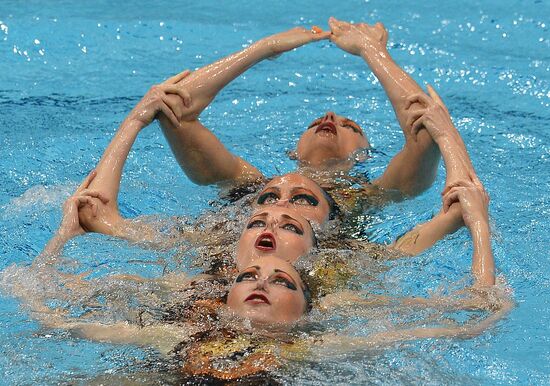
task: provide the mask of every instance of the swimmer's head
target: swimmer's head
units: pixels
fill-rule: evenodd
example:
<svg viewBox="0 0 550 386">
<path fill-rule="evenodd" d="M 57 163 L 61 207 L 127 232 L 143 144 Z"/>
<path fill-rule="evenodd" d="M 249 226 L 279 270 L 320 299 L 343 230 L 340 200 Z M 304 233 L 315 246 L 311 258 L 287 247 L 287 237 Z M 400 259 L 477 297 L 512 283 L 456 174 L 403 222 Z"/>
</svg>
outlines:
<svg viewBox="0 0 550 386">
<path fill-rule="evenodd" d="M 370 145 L 361 127 L 352 120 L 329 111 L 323 116 L 313 121 L 302 135 L 297 145 L 296 152 L 297 159 L 303 164 L 314 167 L 322 167 L 329 162 L 340 161 L 347 161 L 357 150 L 368 148 Z"/>
<path fill-rule="evenodd" d="M 337 210 L 334 200 L 314 181 L 309 178 L 297 173 L 291 173 L 273 178 L 260 192 L 256 201 L 257 205 L 264 206 L 292 207 L 302 216 L 308 220 L 316 223 L 320 225 L 333 218 Z"/>
<path fill-rule="evenodd" d="M 237 270 L 250 265 L 251 261 L 268 257 L 276 257 L 290 263 L 294 262 L 301 256 L 305 255 L 316 242 L 314 232 L 308 220 L 301 216 L 296 209 L 283 206 L 264 206 L 256 210 L 250 217 L 240 237 L 237 247 Z"/>
<path fill-rule="evenodd" d="M 252 261 L 247 267 L 240 270 L 235 281 L 232 286 L 227 297 L 227 305 L 230 310 L 241 317 L 248 319 L 255 323 L 262 324 L 286 324 L 298 321 L 309 309 L 311 301 L 309 292 L 296 269 L 289 263 L 279 258 L 272 256 Z"/>
</svg>

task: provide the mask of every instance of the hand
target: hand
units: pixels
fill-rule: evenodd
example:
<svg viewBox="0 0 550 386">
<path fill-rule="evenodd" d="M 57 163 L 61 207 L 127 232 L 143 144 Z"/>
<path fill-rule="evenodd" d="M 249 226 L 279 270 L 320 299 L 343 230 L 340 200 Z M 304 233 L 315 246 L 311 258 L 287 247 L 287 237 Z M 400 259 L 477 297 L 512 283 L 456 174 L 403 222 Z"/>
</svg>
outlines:
<svg viewBox="0 0 550 386">
<path fill-rule="evenodd" d="M 429 84 L 428 87 L 429 96 L 423 93 L 414 94 L 408 97 L 405 108 L 409 115 L 407 120 L 406 127 L 410 128 L 411 134 L 415 140 L 419 131 L 423 128 L 427 130 L 435 142 L 444 136 L 456 137 L 459 136 L 458 132 L 452 121 L 447 108 L 439 96 Z M 422 107 L 413 111 L 410 107 L 417 102 Z"/>
<path fill-rule="evenodd" d="M 105 197 L 102 193 L 87 189 L 96 175 L 95 169 L 88 175 L 73 195 L 66 200 L 63 206 L 63 215 L 61 223 L 57 233 L 58 235 L 67 240 L 86 232 L 81 225 L 79 219 L 79 210 L 84 206 L 88 205 L 93 213 L 97 213 L 97 205 L 93 199 L 97 199 L 103 203 L 107 203 L 109 199 Z"/>
<path fill-rule="evenodd" d="M 386 49 L 388 34 L 383 24 L 379 22 L 372 26 L 365 23 L 360 23 L 354 24 L 338 20 L 333 17 L 328 19 L 332 34 L 330 40 L 340 48 L 349 53 L 355 55 L 361 55 L 365 49 L 373 49 L 377 52 L 384 52 Z"/>
<path fill-rule="evenodd" d="M 466 226 L 470 229 L 476 224 L 488 224 L 488 211 L 489 197 L 482 184 L 476 177 L 476 181 L 468 181 L 464 180 L 453 183 L 445 188 L 443 198 L 443 209 L 446 213 L 452 204 L 456 202 L 460 203 L 462 217 Z"/>
<path fill-rule="evenodd" d="M 287 31 L 272 35 L 261 40 L 269 49 L 272 55 L 278 55 L 311 42 L 327 39 L 329 38 L 331 33 L 328 31 L 323 31 L 318 27 L 314 26 L 310 31 L 302 27 L 297 27 Z"/>
<path fill-rule="evenodd" d="M 164 114 L 176 127 L 179 127 L 179 121 L 182 117 L 186 108 L 191 107 L 191 98 L 190 94 L 179 82 L 191 73 L 188 69 L 170 78 L 158 85 L 154 85 L 134 108 L 127 119 L 139 121 L 144 127 L 150 124 L 155 118 L 160 113 Z"/>
</svg>

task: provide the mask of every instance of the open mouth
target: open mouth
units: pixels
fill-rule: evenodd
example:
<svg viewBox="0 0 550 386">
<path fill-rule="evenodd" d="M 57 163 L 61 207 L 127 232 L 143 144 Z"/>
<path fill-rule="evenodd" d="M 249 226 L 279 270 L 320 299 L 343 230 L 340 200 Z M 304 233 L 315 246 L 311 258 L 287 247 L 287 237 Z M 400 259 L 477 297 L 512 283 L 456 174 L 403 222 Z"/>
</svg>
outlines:
<svg viewBox="0 0 550 386">
<path fill-rule="evenodd" d="M 328 133 L 336 136 L 337 135 L 337 131 L 336 127 L 332 122 L 328 121 L 322 123 L 318 125 L 315 131 L 316 135 L 318 133 Z"/>
<path fill-rule="evenodd" d="M 248 296 L 245 300 L 245 302 L 250 302 L 256 304 L 264 303 L 269 305 L 270 303 L 266 296 L 262 294 L 258 293 L 252 293 L 252 294 Z"/>
<path fill-rule="evenodd" d="M 276 248 L 276 244 L 275 239 L 273 235 L 269 233 L 262 233 L 257 239 L 255 245 L 256 248 L 263 251 L 268 251 L 275 250 Z"/>
</svg>

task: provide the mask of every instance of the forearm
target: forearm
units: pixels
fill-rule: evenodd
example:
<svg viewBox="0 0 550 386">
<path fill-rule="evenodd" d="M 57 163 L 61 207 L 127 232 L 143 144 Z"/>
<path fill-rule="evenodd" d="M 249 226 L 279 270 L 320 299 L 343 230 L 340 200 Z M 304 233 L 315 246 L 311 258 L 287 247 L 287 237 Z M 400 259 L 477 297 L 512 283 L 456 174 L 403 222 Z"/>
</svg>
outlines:
<svg viewBox="0 0 550 386">
<path fill-rule="evenodd" d="M 419 85 L 403 70 L 394 62 L 386 49 L 382 49 L 365 44 L 361 56 L 367 63 L 380 82 L 389 98 L 406 140 L 405 146 L 392 160 L 383 176 L 375 184 L 387 189 L 398 189 L 405 195 L 417 195 L 429 187 L 434 182 L 440 157 L 439 149 L 429 134 L 422 130 L 413 140 L 410 130 L 407 126 L 408 110 L 406 110 L 408 97 L 423 92 Z M 414 104 L 409 108 L 414 110 L 421 106 Z"/>
<path fill-rule="evenodd" d="M 407 104 L 407 98 L 414 94 L 424 92 L 421 88 L 408 73 L 405 72 L 392 58 L 387 50 L 376 47 L 365 43 L 361 51 L 361 57 L 366 61 L 373 73 L 380 82 L 386 93 L 393 107 L 401 127 L 405 130 L 407 118 L 407 112 L 405 108 Z"/>
<path fill-rule="evenodd" d="M 381 188 L 392 190 L 399 190 L 403 196 L 414 196 L 419 194 L 431 186 L 436 177 L 440 156 L 440 151 L 427 132 L 421 131 L 418 135 L 419 142 L 407 141 L 404 147 L 390 162 L 383 175 L 377 179 L 372 183 Z"/>
<path fill-rule="evenodd" d="M 34 260 L 32 264 L 34 266 L 50 265 L 55 263 L 59 259 L 57 259 L 61 254 L 65 245 L 68 241 L 71 238 L 58 232 L 51 238 L 42 251 Z"/>
<path fill-rule="evenodd" d="M 476 285 L 487 286 L 495 285 L 495 268 L 490 235 L 490 229 L 488 221 L 479 221 L 470 226 L 470 231 L 473 243 L 472 273 L 476 280 Z"/>
<path fill-rule="evenodd" d="M 472 174 L 476 174 L 474 168 L 464 143 L 457 130 L 454 128 L 448 131 L 453 134 L 443 136 L 437 139 L 437 144 L 439 148 L 445 165 L 446 173 L 446 185 L 447 185 L 460 180 L 470 180 Z"/>
<path fill-rule="evenodd" d="M 218 93 L 229 83 L 258 62 L 269 57 L 273 54 L 269 46 L 269 40 L 262 39 L 242 50 L 232 54 L 200 69 L 195 71 L 179 83 L 188 90 L 191 96 L 192 103 L 190 109 L 182 119 L 186 121 L 197 119 L 200 114 L 211 102 Z"/>
<path fill-rule="evenodd" d="M 122 173 L 124 166 L 130 150 L 134 143 L 140 131 L 144 127 L 142 122 L 128 118 L 122 124 L 104 152 L 103 155 L 95 169 L 97 174 L 89 188 L 95 190 L 101 191 L 109 200 L 109 204 L 116 206 Z"/>
<path fill-rule="evenodd" d="M 417 255 L 432 246 L 447 235 L 455 232 L 462 227 L 463 223 L 458 202 L 446 212 L 441 211 L 428 222 L 418 225 L 413 229 L 398 239 L 391 247 L 409 255 Z"/>
</svg>

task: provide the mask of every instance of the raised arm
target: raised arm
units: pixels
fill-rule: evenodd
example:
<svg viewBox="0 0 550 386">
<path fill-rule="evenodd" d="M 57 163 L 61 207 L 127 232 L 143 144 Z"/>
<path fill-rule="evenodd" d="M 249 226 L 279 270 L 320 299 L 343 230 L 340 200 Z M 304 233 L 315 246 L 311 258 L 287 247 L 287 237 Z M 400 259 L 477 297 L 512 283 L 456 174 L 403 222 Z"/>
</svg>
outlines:
<svg viewBox="0 0 550 386">
<path fill-rule="evenodd" d="M 100 192 L 106 198 L 106 202 L 91 198 L 95 205 L 95 209 L 87 205 L 82 206 L 79 210 L 80 223 L 85 231 L 102 233 L 135 241 L 139 241 L 146 236 L 146 230 L 140 228 L 138 224 L 129 220 L 122 218 L 119 212 L 117 203 L 122 173 L 127 157 L 138 135 L 143 128 L 149 125 L 160 112 L 176 125 L 178 121 L 174 112 L 179 111 L 191 103 L 190 97 L 184 88 L 175 85 L 190 73 L 185 71 L 158 85 L 153 86 L 135 107 L 122 124 L 106 149 L 95 170 L 95 177 L 89 185 L 89 189 Z M 169 94 L 177 98 L 168 98 Z"/>
<path fill-rule="evenodd" d="M 429 187 L 435 179 L 439 158 L 439 150 L 428 133 L 420 133 L 415 141 L 411 135 L 407 120 L 408 97 L 423 92 L 417 83 L 402 69 L 394 61 L 386 48 L 388 35 L 383 25 L 379 22 L 373 26 L 363 23 L 353 24 L 330 18 L 329 22 L 332 32 L 331 40 L 342 49 L 354 55 L 361 56 L 369 66 L 382 85 L 392 105 L 405 137 L 405 144 L 403 148 L 390 162 L 382 176 L 373 182 L 377 186 L 385 189 L 398 190 L 405 196 L 417 195 Z"/>
<path fill-rule="evenodd" d="M 414 94 L 409 97 L 406 108 L 409 113 L 407 123 L 413 137 L 423 132 L 429 134 L 439 146 L 444 161 L 446 172 L 446 182 L 443 194 L 458 184 L 472 184 L 480 190 L 488 202 L 488 197 L 476 174 L 463 141 L 456 128 L 453 124 L 447 109 L 443 102 L 432 87 L 428 86 L 430 97 L 424 94 Z M 393 247 L 405 253 L 415 255 L 425 250 L 447 235 L 454 232 L 464 225 L 460 206 L 457 202 L 443 209 L 429 221 L 416 227 L 397 240 Z M 420 109 L 412 109 L 408 107 L 413 104 L 419 105 Z"/>
<path fill-rule="evenodd" d="M 495 267 L 491 244 L 487 205 L 488 199 L 484 190 L 471 181 L 463 181 L 450 188 L 444 196 L 443 212 L 446 213 L 451 205 L 456 205 L 460 207 L 462 219 L 469 230 L 473 244 L 473 249 L 471 271 L 474 281 L 473 285 L 450 296 L 430 298 L 413 298 L 393 299 L 380 297 L 351 295 L 343 298 L 330 299 L 323 305 L 353 306 L 355 311 L 358 305 L 364 305 L 370 307 L 381 305 L 385 306 L 390 305 L 413 307 L 425 307 L 448 311 L 471 310 L 484 310 L 490 312 L 488 316 L 480 320 L 475 319 L 462 324 L 389 330 L 371 335 L 363 338 L 332 335 L 327 339 L 323 338 L 323 343 L 337 343 L 343 350 L 369 346 L 377 346 L 400 341 L 430 338 L 471 338 L 481 334 L 508 314 L 515 304 L 507 292 L 495 286 Z"/>
<path fill-rule="evenodd" d="M 188 177 L 197 184 L 215 184 L 231 186 L 242 184 L 262 178 L 261 172 L 253 166 L 239 157 L 232 154 L 198 119 L 199 115 L 211 102 L 218 93 L 229 83 L 251 67 L 263 60 L 293 49 L 310 42 L 328 38 L 331 33 L 318 30 L 310 31 L 301 28 L 296 28 L 264 38 L 252 44 L 248 47 L 215 62 L 196 71 L 181 82 L 182 87 L 189 91 L 193 101 L 190 109 L 186 109 L 178 116 L 180 123 L 176 126 L 166 119 L 161 117 L 160 121 L 165 135 L 177 160 Z"/>
</svg>

